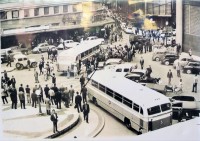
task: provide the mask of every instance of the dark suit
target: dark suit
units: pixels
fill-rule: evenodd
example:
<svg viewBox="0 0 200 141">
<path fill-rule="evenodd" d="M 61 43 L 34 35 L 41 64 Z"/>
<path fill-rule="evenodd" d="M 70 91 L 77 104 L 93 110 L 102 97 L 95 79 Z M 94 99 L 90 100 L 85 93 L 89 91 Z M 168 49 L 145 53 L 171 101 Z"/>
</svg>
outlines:
<svg viewBox="0 0 200 141">
<path fill-rule="evenodd" d="M 36 107 L 34 108 L 38 107 L 36 105 L 37 100 L 37 96 L 35 92 L 34 91 L 31 95 L 32 103 L 32 107 Z"/>
<path fill-rule="evenodd" d="M 15 88 L 16 81 L 15 78 L 12 78 L 11 81 L 12 86 Z"/>
<path fill-rule="evenodd" d="M 83 105 L 83 109 L 84 121 L 85 119 L 88 124 L 88 119 L 90 110 L 89 103 L 88 105 L 87 103 Z"/>
<path fill-rule="evenodd" d="M 55 134 L 55 132 L 59 130 L 57 130 L 57 126 L 58 118 L 57 113 L 51 115 L 51 120 L 53 123 L 53 131 Z"/>
<path fill-rule="evenodd" d="M 61 109 L 61 92 L 59 91 L 55 93 L 55 97 L 56 101 L 57 109 Z"/>
<path fill-rule="evenodd" d="M 12 110 L 13 108 L 17 109 L 17 90 L 15 88 L 11 90 L 11 94 L 10 95 L 12 103 Z"/>
<path fill-rule="evenodd" d="M 23 87 L 21 85 L 19 88 L 19 91 L 25 92 Z"/>
<path fill-rule="evenodd" d="M 76 107 L 79 114 L 79 107 L 82 112 L 81 104 L 82 98 L 80 95 L 76 95 L 75 100 Z"/>
</svg>

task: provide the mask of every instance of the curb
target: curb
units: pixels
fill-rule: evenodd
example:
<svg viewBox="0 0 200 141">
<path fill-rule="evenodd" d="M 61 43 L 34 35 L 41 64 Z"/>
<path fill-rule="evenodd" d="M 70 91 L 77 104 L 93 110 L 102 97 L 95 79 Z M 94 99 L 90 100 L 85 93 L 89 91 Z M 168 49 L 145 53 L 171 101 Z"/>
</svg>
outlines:
<svg viewBox="0 0 200 141">
<path fill-rule="evenodd" d="M 105 120 L 103 116 L 93 109 L 92 110 L 98 115 L 99 119 L 99 122 L 97 126 L 93 132 L 88 135 L 89 138 L 93 138 L 97 136 L 103 129 L 105 125 Z"/>
<path fill-rule="evenodd" d="M 57 137 L 65 133 L 71 129 L 75 126 L 76 126 L 80 119 L 80 115 L 78 115 L 77 119 L 74 121 L 72 123 L 62 130 L 47 137 L 44 139 L 52 139 Z"/>
</svg>

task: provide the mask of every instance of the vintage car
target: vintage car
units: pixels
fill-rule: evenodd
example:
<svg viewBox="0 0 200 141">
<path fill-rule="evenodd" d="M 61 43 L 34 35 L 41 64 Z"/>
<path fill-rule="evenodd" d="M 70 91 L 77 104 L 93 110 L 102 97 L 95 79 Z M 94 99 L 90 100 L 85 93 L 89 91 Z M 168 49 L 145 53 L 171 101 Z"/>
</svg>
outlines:
<svg viewBox="0 0 200 141">
<path fill-rule="evenodd" d="M 33 49 L 32 52 L 33 53 L 38 53 L 45 52 L 49 49 L 53 49 L 57 47 L 54 47 L 56 46 L 50 45 L 47 43 L 39 43 L 41 44 L 37 44 L 39 45 Z"/>
<path fill-rule="evenodd" d="M 72 40 L 66 40 L 64 41 L 62 42 L 64 43 L 59 44 L 57 48 L 59 50 L 64 50 L 64 48 L 63 44 L 64 44 L 66 49 L 72 48 L 75 47 L 80 44 L 79 42 L 75 42 Z"/>
<path fill-rule="evenodd" d="M 27 56 L 22 54 L 18 54 L 13 57 L 14 58 L 14 62 L 16 67 L 18 70 L 22 70 L 23 68 L 27 67 L 27 63 L 28 59 L 30 60 L 30 67 L 32 68 L 36 68 L 37 66 L 37 61 L 36 63 L 35 59 L 32 59 L 27 58 Z"/>
</svg>

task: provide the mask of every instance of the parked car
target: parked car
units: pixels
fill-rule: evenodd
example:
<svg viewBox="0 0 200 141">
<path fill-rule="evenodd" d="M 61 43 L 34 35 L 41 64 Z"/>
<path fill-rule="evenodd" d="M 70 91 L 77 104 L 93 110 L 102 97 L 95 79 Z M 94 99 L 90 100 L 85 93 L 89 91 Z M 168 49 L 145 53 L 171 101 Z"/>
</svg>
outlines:
<svg viewBox="0 0 200 141">
<path fill-rule="evenodd" d="M 194 116 L 199 116 L 200 111 L 199 102 L 198 100 L 197 102 L 193 96 L 174 96 L 170 98 L 171 103 L 172 102 L 173 118 L 174 119 L 178 119 L 180 121 L 183 119 L 191 119 L 193 115 Z"/>
<path fill-rule="evenodd" d="M 174 52 L 166 51 L 168 50 L 164 51 L 158 51 L 160 50 L 153 52 L 152 59 L 152 61 L 160 61 L 162 57 L 163 58 L 166 54 L 174 54 Z"/>
<path fill-rule="evenodd" d="M 14 51 L 10 48 L 6 49 L 1 49 L 1 63 L 6 63 L 8 58 L 8 55 L 10 55 L 12 63 L 14 61 L 13 56 L 17 54 L 22 54 L 22 53 L 18 51 Z"/>
<path fill-rule="evenodd" d="M 175 60 L 179 58 L 179 56 L 175 54 L 166 54 L 161 60 L 161 64 L 169 65 L 174 63 Z"/>
<path fill-rule="evenodd" d="M 151 83 L 146 83 L 145 86 L 158 92 L 162 94 L 166 95 L 167 90 L 166 89 L 166 85 L 163 85 Z"/>
<path fill-rule="evenodd" d="M 146 71 L 147 70 L 137 69 L 133 69 L 133 71 L 132 69 L 130 73 L 133 74 L 137 74 L 141 76 L 139 77 L 143 77 L 145 75 Z"/>
<path fill-rule="evenodd" d="M 183 72 L 189 74 L 193 73 L 194 74 L 200 74 L 200 62 L 196 62 L 192 61 L 194 62 L 190 62 L 185 66 L 183 68 Z"/>
<path fill-rule="evenodd" d="M 113 58 L 109 59 L 105 61 L 99 62 L 98 67 L 100 69 L 104 68 L 104 67 L 109 69 L 109 65 L 110 66 L 123 63 L 123 60 L 120 58 Z"/>
<path fill-rule="evenodd" d="M 93 40 L 99 41 L 99 43 L 104 44 L 105 42 L 103 38 L 99 38 L 96 36 L 89 36 L 91 37 L 87 37 L 84 41 L 81 42 L 85 42 Z"/>
<path fill-rule="evenodd" d="M 26 67 L 27 67 L 27 63 L 28 59 L 26 55 L 20 54 L 18 54 L 13 57 L 14 58 L 14 62 L 17 69 L 20 70 Z M 37 61 L 36 63 L 35 59 L 29 59 L 30 61 L 30 67 L 35 68 L 37 67 Z"/>
<path fill-rule="evenodd" d="M 75 42 L 72 40 L 65 40 L 64 42 L 66 50 L 67 49 L 72 48 L 80 44 L 79 42 Z M 63 43 L 62 43 L 58 45 L 57 49 L 59 50 L 63 50 L 64 48 Z"/>
<path fill-rule="evenodd" d="M 39 43 L 41 44 L 37 44 L 39 45 L 33 49 L 32 52 L 33 53 L 38 53 L 45 52 L 49 49 L 47 48 L 52 49 L 57 48 L 55 46 L 51 45 L 50 45 L 47 43 Z"/>
<path fill-rule="evenodd" d="M 138 64 L 132 63 L 124 63 L 122 64 L 118 64 L 105 66 L 104 69 L 106 70 L 110 70 L 114 72 L 120 72 L 121 73 L 122 72 L 127 73 L 132 71 L 137 65 Z"/>
</svg>

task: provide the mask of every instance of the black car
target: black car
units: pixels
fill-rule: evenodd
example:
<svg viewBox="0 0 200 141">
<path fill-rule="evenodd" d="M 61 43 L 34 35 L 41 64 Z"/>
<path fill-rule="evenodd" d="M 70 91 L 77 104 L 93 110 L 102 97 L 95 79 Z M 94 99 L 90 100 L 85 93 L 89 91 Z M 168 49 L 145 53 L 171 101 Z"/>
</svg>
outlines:
<svg viewBox="0 0 200 141">
<path fill-rule="evenodd" d="M 188 74 L 192 74 L 190 73 L 196 74 L 200 74 L 200 62 L 190 62 L 185 66 L 183 68 L 183 72 L 187 73 Z"/>
<path fill-rule="evenodd" d="M 161 64 L 169 65 L 174 63 L 175 60 L 179 58 L 179 56 L 175 54 L 166 54 L 161 60 Z"/>
</svg>

